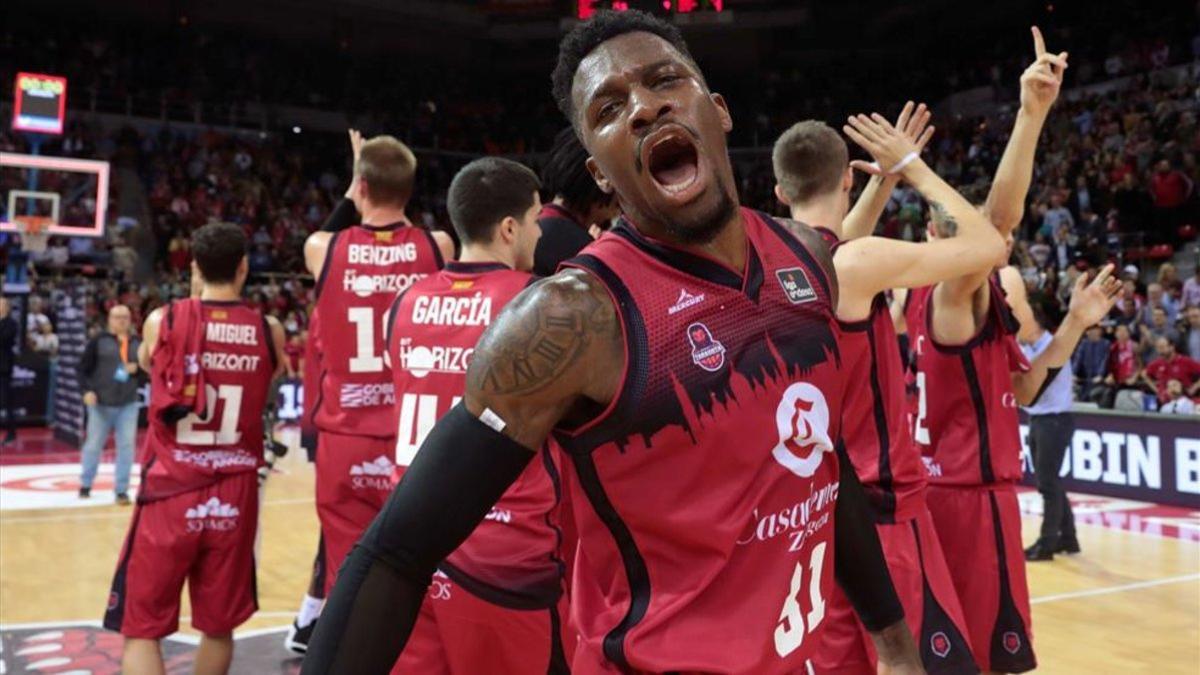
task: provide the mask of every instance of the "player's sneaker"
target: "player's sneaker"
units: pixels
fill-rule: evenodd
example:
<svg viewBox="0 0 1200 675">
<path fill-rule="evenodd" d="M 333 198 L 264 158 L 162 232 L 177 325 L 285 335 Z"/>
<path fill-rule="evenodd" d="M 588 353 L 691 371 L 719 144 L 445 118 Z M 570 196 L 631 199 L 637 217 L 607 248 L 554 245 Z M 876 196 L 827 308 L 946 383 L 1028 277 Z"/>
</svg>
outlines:
<svg viewBox="0 0 1200 675">
<path fill-rule="evenodd" d="M 285 639 L 285 647 L 292 652 L 299 654 L 306 654 L 308 643 L 312 636 L 316 622 L 315 620 L 303 628 L 300 628 L 295 620 L 289 629 Z"/>
</svg>

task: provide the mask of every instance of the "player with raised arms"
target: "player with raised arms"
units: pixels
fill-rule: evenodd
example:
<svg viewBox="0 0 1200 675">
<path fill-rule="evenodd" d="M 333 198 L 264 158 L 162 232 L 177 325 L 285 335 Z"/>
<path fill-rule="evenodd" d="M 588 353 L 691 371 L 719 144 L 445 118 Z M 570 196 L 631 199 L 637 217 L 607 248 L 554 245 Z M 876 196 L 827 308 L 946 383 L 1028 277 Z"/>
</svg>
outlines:
<svg viewBox="0 0 1200 675">
<path fill-rule="evenodd" d="M 387 673 L 408 639 L 438 563 L 459 546 L 553 435 L 571 460 L 565 473 L 580 541 L 570 602 L 579 641 L 571 667 L 574 673 L 692 671 L 761 674 L 811 672 L 836 575 L 872 635 L 883 672 L 920 673 L 920 662 L 886 567 L 861 484 L 837 450 L 845 383 L 837 339 L 837 286 L 828 247 L 816 232 L 739 207 L 725 138 L 734 123 L 723 97 L 711 91 L 676 28 L 641 12 L 600 12 L 564 37 L 553 79 L 555 97 L 591 156 L 586 163 L 600 189 L 616 194 L 626 218 L 559 273 L 517 296 L 481 338 L 469 367 L 464 401 L 439 420 L 386 506 L 347 559 L 312 640 L 303 673 Z"/>
</svg>

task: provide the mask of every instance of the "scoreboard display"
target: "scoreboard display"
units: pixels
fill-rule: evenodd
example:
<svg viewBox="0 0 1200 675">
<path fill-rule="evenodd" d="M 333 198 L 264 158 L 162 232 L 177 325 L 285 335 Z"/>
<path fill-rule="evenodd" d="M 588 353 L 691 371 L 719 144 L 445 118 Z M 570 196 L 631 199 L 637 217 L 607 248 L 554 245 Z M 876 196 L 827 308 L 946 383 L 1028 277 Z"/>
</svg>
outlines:
<svg viewBox="0 0 1200 675">
<path fill-rule="evenodd" d="M 576 0 L 576 19 L 585 20 L 599 10 L 606 9 L 616 11 L 626 11 L 632 9 L 638 9 L 659 15 L 668 14 L 690 14 L 694 12 L 724 12 L 724 0 Z"/>
<path fill-rule="evenodd" d="M 59 76 L 22 72 L 17 74 L 14 90 L 14 100 L 12 130 L 58 135 L 63 132 L 67 90 L 67 78 Z"/>
</svg>

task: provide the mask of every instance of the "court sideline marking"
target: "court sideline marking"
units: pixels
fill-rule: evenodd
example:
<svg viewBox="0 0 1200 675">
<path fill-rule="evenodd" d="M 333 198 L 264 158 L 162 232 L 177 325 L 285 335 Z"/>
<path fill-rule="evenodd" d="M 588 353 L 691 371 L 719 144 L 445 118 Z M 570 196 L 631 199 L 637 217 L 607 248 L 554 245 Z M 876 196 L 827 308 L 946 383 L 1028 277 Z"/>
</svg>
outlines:
<svg viewBox="0 0 1200 675">
<path fill-rule="evenodd" d="M 1121 585 L 1088 589 L 1033 598 L 1030 604 L 1039 604 L 1071 599 L 1118 593 L 1127 591 L 1196 580 L 1200 580 L 1200 572 L 1178 576 L 1130 583 Z"/>
</svg>

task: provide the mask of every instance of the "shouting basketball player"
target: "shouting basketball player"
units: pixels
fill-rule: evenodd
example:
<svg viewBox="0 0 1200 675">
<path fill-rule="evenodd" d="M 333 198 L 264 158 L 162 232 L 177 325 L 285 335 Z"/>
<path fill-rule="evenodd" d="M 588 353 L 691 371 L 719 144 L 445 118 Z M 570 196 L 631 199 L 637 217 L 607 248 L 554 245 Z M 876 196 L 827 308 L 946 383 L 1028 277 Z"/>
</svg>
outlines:
<svg viewBox="0 0 1200 675">
<path fill-rule="evenodd" d="M 834 244 L 833 264 L 839 281 L 837 316 L 843 332 L 839 343 L 848 381 L 860 383 L 847 391 L 843 409 L 843 441 L 869 496 L 888 565 L 928 673 L 978 673 L 967 643 L 965 622 L 924 498 L 926 473 L 906 419 L 905 376 L 884 291 L 894 287 L 918 287 L 996 267 L 1005 253 L 1003 241 L 982 213 L 936 175 L 918 154 L 926 135 L 901 131 L 923 116 L 908 103 L 894 127 L 878 115 L 851 117 L 846 133 L 871 154 L 879 167 L 906 180 L 929 202 L 960 223 L 959 237 L 920 244 L 870 236 Z M 793 219 L 817 226 L 826 225 L 838 240 L 850 209 L 850 189 L 854 181 L 846 144 L 838 133 L 822 122 L 806 121 L 794 125 L 777 139 L 773 153 L 777 197 L 789 206 Z M 816 662 L 818 673 L 875 673 L 874 652 L 844 595 L 835 591 L 828 608 L 828 628 Z M 862 214 L 874 221 L 880 213 Z"/>
<path fill-rule="evenodd" d="M 449 262 L 443 271 L 416 283 L 399 297 L 391 310 L 387 352 L 390 358 L 399 399 L 397 465 L 406 468 L 436 421 L 457 405 L 466 388 L 467 367 L 480 336 L 507 303 L 530 284 L 535 250 L 540 232 L 537 220 L 541 206 L 536 175 L 522 164 L 499 158 L 485 158 L 467 164 L 451 181 L 446 206 L 463 247 L 459 262 Z M 464 543 L 440 565 L 409 642 L 395 669 L 395 673 L 530 673 L 567 672 L 558 605 L 561 598 L 563 569 L 556 556 L 559 534 L 553 523 L 556 515 L 558 472 L 547 449 L 542 450 Z"/>
<path fill-rule="evenodd" d="M 1030 610 L 1021 539 L 1021 522 L 1015 486 L 1022 476 L 1017 405 L 1030 405 L 1071 355 L 1084 329 L 1102 318 L 1113 305 L 1120 289 L 1108 266 L 1089 284 L 1083 275 L 1073 289 L 1068 315 L 1049 346 L 1031 362 L 1025 359 L 1015 339 L 1020 327 L 1013 310 L 1027 311 L 1023 292 L 1002 290 L 998 275 L 987 269 L 909 293 L 908 327 L 915 354 L 917 397 L 913 436 L 923 447 L 930 483 L 926 498 L 965 616 L 972 650 L 980 666 L 987 672 L 1023 672 L 1035 668 Z M 1022 217 L 1025 197 L 1030 184 L 1038 135 L 1061 86 L 1067 55 L 1047 53 L 1040 32 L 1033 28 L 1036 58 L 1021 77 L 1021 108 L 983 211 L 1008 242 Z M 961 236 L 961 221 L 933 209 L 931 237 L 942 239 Z"/>
<path fill-rule="evenodd" d="M 304 673 L 380 673 L 388 671 L 410 633 L 437 564 L 471 533 L 552 433 L 571 459 L 566 478 L 580 538 L 571 601 L 578 643 L 572 666 L 575 673 L 692 671 L 759 674 L 811 672 L 836 574 L 873 636 L 883 672 L 920 672 L 920 663 L 888 573 L 860 482 L 837 452 L 844 383 L 836 334 L 837 287 L 828 248 L 817 233 L 739 207 L 725 138 L 733 123 L 723 97 L 710 91 L 677 29 L 642 12 L 599 13 L 564 37 L 553 79 L 555 97 L 591 155 L 587 164 L 601 190 L 615 194 L 627 218 L 554 276 L 518 295 L 481 338 L 469 367 L 464 400 L 437 423 L 385 508 L 348 558 L 325 610 L 335 619 L 318 623 Z"/>
<path fill-rule="evenodd" d="M 309 339 L 321 347 L 314 351 L 313 368 L 318 374 L 318 385 L 310 391 L 313 422 L 317 430 L 316 471 L 316 498 L 324 556 L 315 564 L 323 564 L 326 592 L 331 587 L 343 559 L 387 498 L 393 469 L 396 431 L 393 413 L 396 391 L 383 357 L 384 315 L 397 293 L 442 267 L 443 260 L 453 255 L 453 243 L 447 234 L 417 228 L 408 221 L 404 209 L 412 191 L 417 161 L 409 149 L 394 137 L 380 136 L 363 142 L 356 152 L 353 182 L 349 192 L 363 222 L 338 232 L 321 231 L 311 234 L 305 246 L 306 265 L 317 280 L 314 317 Z M 320 601 L 308 597 L 289 635 L 288 646 L 301 652 L 316 616 L 312 606 Z"/>
<path fill-rule="evenodd" d="M 142 477 L 136 509 L 112 585 L 104 625 L 126 636 L 122 672 L 135 675 L 165 672 L 158 641 L 177 630 L 183 584 L 188 581 L 193 625 L 202 635 L 195 666 L 196 673 L 227 673 L 233 650 L 232 631 L 257 610 L 254 549 L 258 518 L 258 469 L 263 463 L 263 411 L 273 377 L 285 371 L 283 326 L 240 301 L 247 272 L 247 239 L 241 227 L 225 223 L 205 225 L 192 235 L 193 277 L 201 279 L 200 297 L 180 300 L 152 312 L 145 322 L 142 366 L 151 373 L 152 395 Z"/>
</svg>

